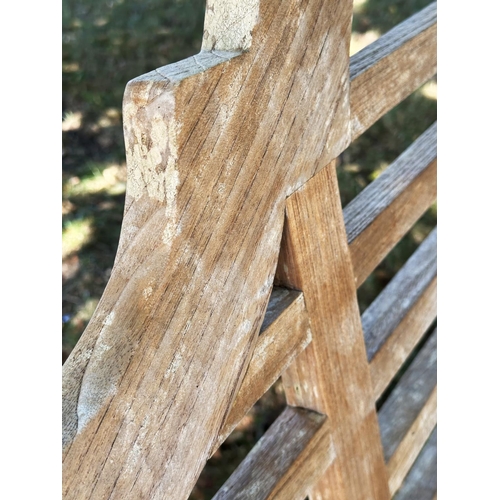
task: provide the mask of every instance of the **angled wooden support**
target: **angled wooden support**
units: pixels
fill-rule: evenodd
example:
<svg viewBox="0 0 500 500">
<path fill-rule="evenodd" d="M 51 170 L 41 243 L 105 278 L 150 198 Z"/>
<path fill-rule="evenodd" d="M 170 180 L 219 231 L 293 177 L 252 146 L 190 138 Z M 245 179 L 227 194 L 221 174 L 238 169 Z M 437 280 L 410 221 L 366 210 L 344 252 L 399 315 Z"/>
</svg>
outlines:
<svg viewBox="0 0 500 500">
<path fill-rule="evenodd" d="M 234 401 L 230 412 L 221 430 L 213 451 L 217 449 L 249 410 L 264 394 L 279 377 L 292 361 L 312 340 L 312 336 L 302 294 L 298 292 L 280 288 L 274 288 L 268 306 L 260 334 L 249 365 L 241 386 Z"/>
<path fill-rule="evenodd" d="M 356 294 L 356 288 L 342 213 L 334 161 L 287 200 L 285 228 L 277 274 L 278 281 L 292 288 L 302 290 L 311 323 L 313 341 L 282 375 L 288 403 L 318 411 L 327 415 L 331 421 L 333 441 L 337 457 L 335 461 L 309 494 L 311 499 L 389 499 L 389 492 L 370 376 Z"/>
<path fill-rule="evenodd" d="M 91 321 L 63 368 L 63 492 L 65 499 L 186 499 L 219 437 L 248 366 L 272 288 L 284 218 L 285 199 L 349 145 L 349 42 L 352 2 L 348 0 L 208 0 L 202 53 L 143 75 L 127 84 L 123 107 L 128 179 L 124 218 L 117 256 L 109 283 Z"/>
<path fill-rule="evenodd" d="M 335 456 L 328 419 L 324 415 L 298 408 L 287 407 L 235 471 L 215 496 L 213 500 L 303 500 L 311 487 L 333 461 Z"/>
</svg>

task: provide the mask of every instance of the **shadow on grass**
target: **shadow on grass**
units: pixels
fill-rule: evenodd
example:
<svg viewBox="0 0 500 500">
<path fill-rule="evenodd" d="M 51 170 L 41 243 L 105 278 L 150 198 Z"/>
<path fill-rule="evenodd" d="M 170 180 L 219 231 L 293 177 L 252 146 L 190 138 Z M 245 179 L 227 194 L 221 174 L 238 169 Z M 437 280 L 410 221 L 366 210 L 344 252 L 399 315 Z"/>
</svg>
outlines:
<svg viewBox="0 0 500 500">
<path fill-rule="evenodd" d="M 116 253 L 123 215 L 125 193 L 111 193 L 104 188 L 94 193 L 65 195 L 63 222 L 63 287 L 62 291 L 63 337 L 63 362 L 69 354 L 85 328 L 106 285 L 110 275 Z M 74 176 L 67 178 L 65 185 L 82 184 L 86 179 L 86 175 L 80 177 Z"/>
</svg>

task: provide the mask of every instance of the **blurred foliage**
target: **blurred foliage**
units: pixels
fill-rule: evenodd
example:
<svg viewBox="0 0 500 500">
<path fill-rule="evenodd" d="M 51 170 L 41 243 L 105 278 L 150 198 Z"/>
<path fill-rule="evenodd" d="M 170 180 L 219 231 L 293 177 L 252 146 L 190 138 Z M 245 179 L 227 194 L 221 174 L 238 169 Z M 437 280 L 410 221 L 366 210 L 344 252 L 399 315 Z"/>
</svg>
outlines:
<svg viewBox="0 0 500 500">
<path fill-rule="evenodd" d="M 352 29 L 353 32 L 362 33 L 375 29 L 381 33 L 385 33 L 398 24 L 402 22 L 413 14 L 419 11 L 431 3 L 429 0 L 354 0 L 354 13 Z"/>
<path fill-rule="evenodd" d="M 110 107 L 120 107 L 125 83 L 136 76 L 196 53 L 201 45 L 201 35 L 203 26 L 204 0 L 143 0 L 139 1 L 121 0 L 63 0 L 63 70 L 64 104 L 73 111 L 87 104 L 88 119 L 96 119 L 95 113 Z"/>
<path fill-rule="evenodd" d="M 117 247 L 123 213 L 126 173 L 121 114 L 121 102 L 126 83 L 136 76 L 197 53 L 200 49 L 203 26 L 204 0 L 63 0 L 63 76 L 63 127 L 63 198 L 62 202 L 63 220 L 63 361 L 69 355 L 88 322 L 109 278 Z M 343 207 L 351 200 L 425 130 L 436 120 L 436 101 L 429 85 L 409 97 L 376 123 L 341 155 L 338 170 Z M 192 495 L 192 500 L 204 500 L 212 496 L 274 420 L 286 403 L 279 380 L 258 403 L 208 463 Z M 353 50 L 357 50 L 428 4 L 430 0 L 354 0 Z M 436 223 L 436 209 L 433 205 L 358 290 L 359 308 L 363 311 L 390 280 Z"/>
</svg>

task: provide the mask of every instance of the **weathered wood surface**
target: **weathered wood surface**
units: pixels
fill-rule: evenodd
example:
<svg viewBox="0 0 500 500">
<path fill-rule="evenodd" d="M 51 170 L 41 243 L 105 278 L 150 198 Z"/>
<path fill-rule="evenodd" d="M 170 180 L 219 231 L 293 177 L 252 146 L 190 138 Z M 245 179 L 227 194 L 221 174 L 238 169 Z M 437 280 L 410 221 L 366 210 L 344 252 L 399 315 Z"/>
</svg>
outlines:
<svg viewBox="0 0 500 500">
<path fill-rule="evenodd" d="M 344 209 L 344 217 L 356 282 L 359 288 L 369 275 L 401 238 L 414 224 L 434 201 L 437 193 L 437 152 L 436 139 L 437 127 L 435 123 L 425 132 L 374 181 L 370 184 L 353 200 Z"/>
<path fill-rule="evenodd" d="M 434 229 L 385 288 L 365 311 L 362 316 L 362 322 L 368 359 L 370 364 L 375 395 L 377 399 L 435 318 L 436 311 L 435 295 L 437 268 L 437 229 Z M 430 287 L 434 292 L 430 291 L 423 297 Z"/>
<path fill-rule="evenodd" d="M 403 319 L 437 274 L 437 229 L 435 227 L 395 276 L 364 312 L 362 316 L 362 320 L 368 360 L 371 361 L 390 335 Z"/>
<path fill-rule="evenodd" d="M 271 291 L 281 237 L 286 197 L 343 151 L 349 142 L 349 33 L 353 2 L 243 0 L 209 0 L 202 53 L 134 79 L 126 87 L 123 111 L 128 170 L 128 183 L 122 232 L 112 275 L 91 322 L 63 368 L 63 492 L 65 499 L 186 498 L 214 446 L 248 366 Z"/>
<path fill-rule="evenodd" d="M 389 461 L 411 426 L 413 422 L 425 404 L 435 387 L 437 379 L 437 360 L 436 356 L 437 338 L 437 329 L 429 338 L 384 404 L 378 414 L 385 459 Z"/>
<path fill-rule="evenodd" d="M 390 492 L 393 495 L 400 487 L 433 429 L 437 423 L 437 387 L 435 387 L 421 411 L 387 464 L 388 470 Z"/>
<path fill-rule="evenodd" d="M 434 428 L 427 442 L 419 455 L 401 487 L 394 496 L 394 500 L 437 500 L 437 427 Z"/>
<path fill-rule="evenodd" d="M 437 312 L 437 278 L 434 278 L 411 309 L 370 362 L 370 369 L 374 393 L 376 400 L 380 397 L 398 371 L 415 347 L 436 316 Z"/>
<path fill-rule="evenodd" d="M 351 58 L 350 67 L 351 90 L 350 97 L 352 140 L 356 139 L 376 121 L 435 74 L 437 66 L 437 4 L 434 2 L 415 15 L 407 19 Z"/>
<path fill-rule="evenodd" d="M 303 291 L 314 340 L 292 363 L 289 369 L 284 372 L 282 379 L 289 405 L 309 408 L 327 415 L 330 420 L 337 459 L 309 494 L 310 499 L 329 498 L 351 500 L 355 498 L 372 499 L 389 499 L 385 464 L 383 459 L 369 370 L 365 349 L 354 280 L 340 202 L 335 167 L 334 162 L 320 172 L 303 187 L 287 199 L 285 225 L 277 274 L 278 282 Z"/>
<path fill-rule="evenodd" d="M 388 470 L 391 495 L 398 488 L 436 423 L 437 343 L 437 330 L 434 331 L 402 377 L 381 408 L 378 415 L 382 442 Z"/>
<path fill-rule="evenodd" d="M 302 409 L 287 407 L 243 461 L 215 496 L 213 500 L 262 500 L 267 499 L 280 500 L 303 500 L 311 487 L 335 458 L 335 452 L 331 436 L 329 422 L 324 415 Z"/>
<path fill-rule="evenodd" d="M 221 430 L 213 451 L 221 444 L 248 411 L 264 394 L 279 377 L 292 361 L 312 340 L 312 335 L 302 293 L 281 288 L 274 288 L 268 306 L 260 334 L 247 371 L 227 419 Z"/>
</svg>

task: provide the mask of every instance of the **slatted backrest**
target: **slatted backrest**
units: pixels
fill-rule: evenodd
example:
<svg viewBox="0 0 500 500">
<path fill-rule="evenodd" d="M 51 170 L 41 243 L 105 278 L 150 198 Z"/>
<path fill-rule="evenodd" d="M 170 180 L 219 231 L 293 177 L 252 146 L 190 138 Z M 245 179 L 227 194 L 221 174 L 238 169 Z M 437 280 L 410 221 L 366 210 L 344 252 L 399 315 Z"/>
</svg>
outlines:
<svg viewBox="0 0 500 500">
<path fill-rule="evenodd" d="M 128 170 L 126 205 L 118 252 L 110 281 L 87 329 L 63 367 L 63 461 L 65 498 L 187 498 L 205 463 L 246 412 L 281 374 L 289 406 L 219 492 L 216 498 L 389 498 L 398 488 L 435 424 L 435 382 L 432 378 L 436 334 L 426 343 L 427 355 L 416 360 L 377 416 L 375 403 L 435 317 L 435 232 L 361 317 L 355 291 L 436 197 L 436 129 L 432 127 L 342 211 L 336 176 L 336 158 L 363 131 L 436 72 L 436 8 L 434 3 L 348 60 L 352 2 L 208 0 L 202 50 L 200 54 L 136 78 L 127 85 L 123 111 Z M 425 380 L 412 407 L 399 416 L 401 401 L 418 380 Z"/>
</svg>

